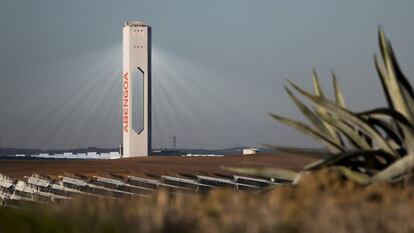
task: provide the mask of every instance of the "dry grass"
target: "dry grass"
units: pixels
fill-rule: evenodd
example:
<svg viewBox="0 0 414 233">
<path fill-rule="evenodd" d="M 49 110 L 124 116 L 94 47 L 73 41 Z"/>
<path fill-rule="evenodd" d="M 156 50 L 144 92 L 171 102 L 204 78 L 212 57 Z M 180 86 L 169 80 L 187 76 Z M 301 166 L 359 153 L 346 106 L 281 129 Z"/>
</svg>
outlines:
<svg viewBox="0 0 414 233">
<path fill-rule="evenodd" d="M 313 232 L 317 233 L 332 232 L 414 232 L 414 223 L 411 219 L 414 213 L 414 193 L 412 188 L 395 187 L 385 184 L 377 184 L 364 188 L 344 179 L 333 171 L 324 170 L 314 175 L 306 176 L 297 187 L 280 187 L 260 193 L 248 193 L 225 190 L 215 190 L 207 196 L 188 196 L 181 194 L 170 196 L 161 190 L 150 199 L 132 199 L 116 201 L 110 201 L 103 199 L 84 199 L 55 205 L 30 207 L 21 209 L 0 208 L 0 232 L 158 232 L 303 232 Z"/>
</svg>

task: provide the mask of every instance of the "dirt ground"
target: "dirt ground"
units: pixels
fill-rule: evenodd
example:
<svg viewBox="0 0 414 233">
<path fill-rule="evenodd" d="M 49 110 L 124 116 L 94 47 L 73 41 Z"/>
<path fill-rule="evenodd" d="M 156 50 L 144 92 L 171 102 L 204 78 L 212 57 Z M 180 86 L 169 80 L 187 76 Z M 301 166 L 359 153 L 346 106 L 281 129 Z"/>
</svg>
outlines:
<svg viewBox="0 0 414 233">
<path fill-rule="evenodd" d="M 222 166 L 233 167 L 274 167 L 295 170 L 299 170 L 305 165 L 313 161 L 312 159 L 297 155 L 273 154 L 261 154 L 257 155 L 236 156 L 216 157 L 166 157 L 156 156 L 111 160 L 0 160 L 0 173 L 15 178 L 19 178 L 36 173 L 42 175 L 54 176 L 66 173 L 88 175 L 103 175 L 111 173 L 119 174 L 140 175 L 152 175 L 199 174 L 213 174 L 217 173 L 226 174 L 226 171 L 221 169 Z"/>
</svg>

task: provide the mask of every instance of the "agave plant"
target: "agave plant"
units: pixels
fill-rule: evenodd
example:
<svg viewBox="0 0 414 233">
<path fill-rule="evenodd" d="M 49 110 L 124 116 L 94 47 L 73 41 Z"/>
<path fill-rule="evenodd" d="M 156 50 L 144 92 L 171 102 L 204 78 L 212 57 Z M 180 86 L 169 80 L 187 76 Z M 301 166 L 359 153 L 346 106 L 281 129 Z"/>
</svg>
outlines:
<svg viewBox="0 0 414 233">
<path fill-rule="evenodd" d="M 274 119 L 316 139 L 322 143 L 329 153 L 321 154 L 315 154 L 307 153 L 306 155 L 321 158 L 318 162 L 307 165 L 303 170 L 315 170 L 327 167 L 335 167 L 345 175 L 361 183 L 367 184 L 372 182 L 384 180 L 391 180 L 402 177 L 410 173 L 414 166 L 414 91 L 399 66 L 390 42 L 385 35 L 381 27 L 378 32 L 382 63 L 375 54 L 374 59 L 375 65 L 389 107 L 374 109 L 362 112 L 354 112 L 348 109 L 335 74 L 332 72 L 333 85 L 335 98 L 331 100 L 326 97 L 320 85 L 317 73 L 313 69 L 313 79 L 314 93 L 309 92 L 289 81 L 289 86 L 285 86 L 286 91 L 294 103 L 311 124 L 308 124 L 274 114 L 270 114 Z M 273 175 L 293 180 L 298 174 L 284 170 L 274 169 L 266 172 Z M 234 169 L 231 171 L 254 174 L 258 172 L 253 169 Z M 310 102 L 309 107 L 295 94 L 299 94 Z M 286 148 L 275 147 L 281 151 Z"/>
</svg>

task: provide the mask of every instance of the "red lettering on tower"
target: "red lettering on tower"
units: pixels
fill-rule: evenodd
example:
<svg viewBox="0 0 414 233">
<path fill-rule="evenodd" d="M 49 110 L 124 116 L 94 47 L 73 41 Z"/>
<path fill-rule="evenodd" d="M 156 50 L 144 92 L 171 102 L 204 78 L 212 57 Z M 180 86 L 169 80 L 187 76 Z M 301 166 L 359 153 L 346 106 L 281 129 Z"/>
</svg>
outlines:
<svg viewBox="0 0 414 233">
<path fill-rule="evenodd" d="M 123 130 L 126 132 L 128 132 L 129 116 L 128 108 L 129 104 L 129 87 L 128 76 L 128 72 L 123 75 Z"/>
</svg>

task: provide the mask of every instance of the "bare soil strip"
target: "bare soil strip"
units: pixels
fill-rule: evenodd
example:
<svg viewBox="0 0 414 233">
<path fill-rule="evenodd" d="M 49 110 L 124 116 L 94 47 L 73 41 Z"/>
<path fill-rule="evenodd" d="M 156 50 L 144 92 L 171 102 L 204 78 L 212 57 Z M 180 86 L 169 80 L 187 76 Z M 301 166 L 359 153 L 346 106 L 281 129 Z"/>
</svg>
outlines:
<svg viewBox="0 0 414 233">
<path fill-rule="evenodd" d="M 53 176 L 65 174 L 100 175 L 105 176 L 112 173 L 117 174 L 146 176 L 151 175 L 157 176 L 164 175 L 191 174 L 228 174 L 225 170 L 221 169 L 222 166 L 233 167 L 274 167 L 295 170 L 299 170 L 305 165 L 313 161 L 312 159 L 297 155 L 275 154 L 261 154 L 259 155 L 233 156 L 219 157 L 170 157 L 154 156 L 138 158 L 133 158 L 113 160 L 0 160 L 0 173 L 13 178 L 20 178 L 34 174 Z"/>
</svg>

